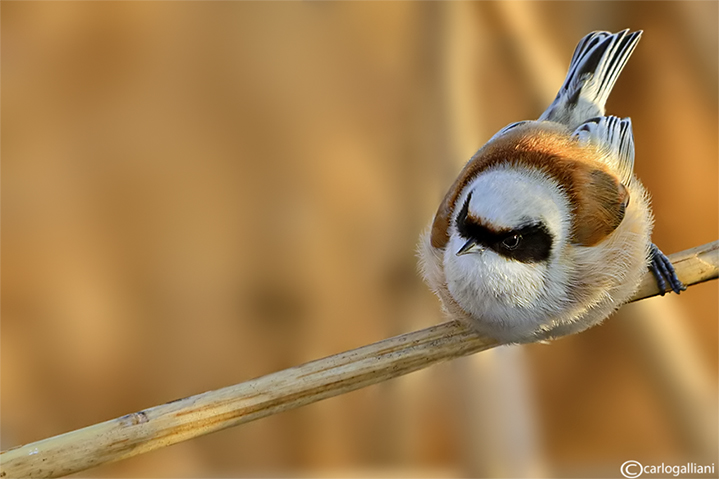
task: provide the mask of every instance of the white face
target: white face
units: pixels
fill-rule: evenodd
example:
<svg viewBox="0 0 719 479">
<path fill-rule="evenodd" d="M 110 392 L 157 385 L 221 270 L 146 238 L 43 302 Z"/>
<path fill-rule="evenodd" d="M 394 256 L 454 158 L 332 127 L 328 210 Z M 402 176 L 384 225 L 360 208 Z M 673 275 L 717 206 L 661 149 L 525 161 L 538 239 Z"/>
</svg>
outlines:
<svg viewBox="0 0 719 479">
<path fill-rule="evenodd" d="M 545 319 L 560 307 L 566 296 L 567 272 L 562 266 L 561 253 L 564 249 L 570 232 L 571 209 L 568 200 L 557 183 L 545 174 L 535 170 L 504 165 L 483 172 L 467 186 L 458 199 L 450 228 L 450 238 L 444 254 L 444 268 L 450 293 L 463 309 L 474 316 L 511 328 L 536 327 L 528 323 Z M 464 254 L 457 254 L 473 236 L 482 239 Z M 460 215 L 476 226 L 472 230 L 457 228 Z M 521 249 L 530 246 L 539 240 L 527 228 L 542 229 L 538 245 L 523 253 Z M 524 242 L 517 246 L 517 239 Z M 520 237 L 513 236 L 519 231 Z"/>
</svg>

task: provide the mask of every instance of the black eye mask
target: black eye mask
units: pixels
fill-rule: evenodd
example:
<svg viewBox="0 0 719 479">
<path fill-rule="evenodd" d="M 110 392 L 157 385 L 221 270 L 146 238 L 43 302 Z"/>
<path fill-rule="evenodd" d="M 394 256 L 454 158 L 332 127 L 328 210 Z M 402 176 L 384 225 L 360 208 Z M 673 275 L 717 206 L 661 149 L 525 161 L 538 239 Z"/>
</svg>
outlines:
<svg viewBox="0 0 719 479">
<path fill-rule="evenodd" d="M 468 240 L 472 240 L 479 244 L 491 249 L 504 257 L 525 263 L 536 263 L 546 261 L 550 255 L 554 238 L 543 223 L 539 222 L 527 224 L 514 229 L 495 230 L 479 223 L 468 216 L 469 203 L 472 196 L 470 192 L 456 219 L 456 226 L 460 236 Z"/>
</svg>

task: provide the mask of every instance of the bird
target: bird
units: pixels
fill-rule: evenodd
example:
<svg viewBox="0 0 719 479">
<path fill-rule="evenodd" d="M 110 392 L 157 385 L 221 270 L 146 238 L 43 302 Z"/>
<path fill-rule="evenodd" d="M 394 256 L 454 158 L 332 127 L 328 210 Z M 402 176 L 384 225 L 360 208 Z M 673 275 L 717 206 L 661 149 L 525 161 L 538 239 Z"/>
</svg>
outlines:
<svg viewBox="0 0 719 479">
<path fill-rule="evenodd" d="M 513 122 L 500 130 L 470 158 L 444 197 L 429 227 L 421 235 L 418 248 L 422 276 L 439 298 L 448 318 L 459 320 L 479 334 L 503 344 L 545 342 L 585 330 L 600 323 L 634 295 L 647 268 L 653 273 L 662 295 L 668 288 L 678 294 L 685 289 L 670 261 L 651 240 L 653 220 L 648 193 L 634 173 L 635 150 L 631 119 L 605 115 L 605 104 L 619 76 L 640 39 L 643 32 L 626 29 L 619 32 L 595 31 L 583 37 L 575 48 L 567 74 L 555 99 L 537 120 Z"/>
</svg>

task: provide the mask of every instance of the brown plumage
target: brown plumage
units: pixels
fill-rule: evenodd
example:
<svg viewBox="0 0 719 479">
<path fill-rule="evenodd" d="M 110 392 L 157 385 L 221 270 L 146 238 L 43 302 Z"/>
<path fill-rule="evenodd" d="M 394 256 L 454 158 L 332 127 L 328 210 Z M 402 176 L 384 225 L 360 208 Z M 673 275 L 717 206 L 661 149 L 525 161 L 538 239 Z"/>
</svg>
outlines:
<svg viewBox="0 0 719 479">
<path fill-rule="evenodd" d="M 593 145 L 581 145 L 566 127 L 555 123 L 546 122 L 520 125 L 482 147 L 465 166 L 440 205 L 432 225 L 431 243 L 434 248 L 444 248 L 449 238 L 450 215 L 461 192 L 474 178 L 487 169 L 505 163 L 539 169 L 555 179 L 566 193 L 573 208 L 573 224 L 572 241 L 578 245 L 591 246 L 600 242 L 616 229 L 623 217 L 629 200 L 628 190 L 610 170 L 598 159 L 604 155 Z"/>
</svg>

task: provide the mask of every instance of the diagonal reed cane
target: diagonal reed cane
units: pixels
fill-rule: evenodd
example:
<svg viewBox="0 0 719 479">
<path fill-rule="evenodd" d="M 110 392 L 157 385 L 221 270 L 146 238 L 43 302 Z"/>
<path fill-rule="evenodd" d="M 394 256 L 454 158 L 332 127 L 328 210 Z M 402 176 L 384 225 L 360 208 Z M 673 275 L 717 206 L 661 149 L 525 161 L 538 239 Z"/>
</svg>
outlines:
<svg viewBox="0 0 719 479">
<path fill-rule="evenodd" d="M 0 478 L 23 477 L 58 477 L 81 471 L 105 463 L 117 461 L 196 437 L 352 391 L 427 367 L 437 362 L 471 354 L 497 346 L 497 342 L 479 337 L 454 320 L 421 330 L 398 336 L 231 386 L 163 404 L 101 423 L 8 450 L 0 453 Z M 680 279 L 688 286 L 717 278 L 719 274 L 719 240 L 669 256 Z M 647 273 L 632 301 L 643 299 L 660 293 L 653 278 Z"/>
</svg>

